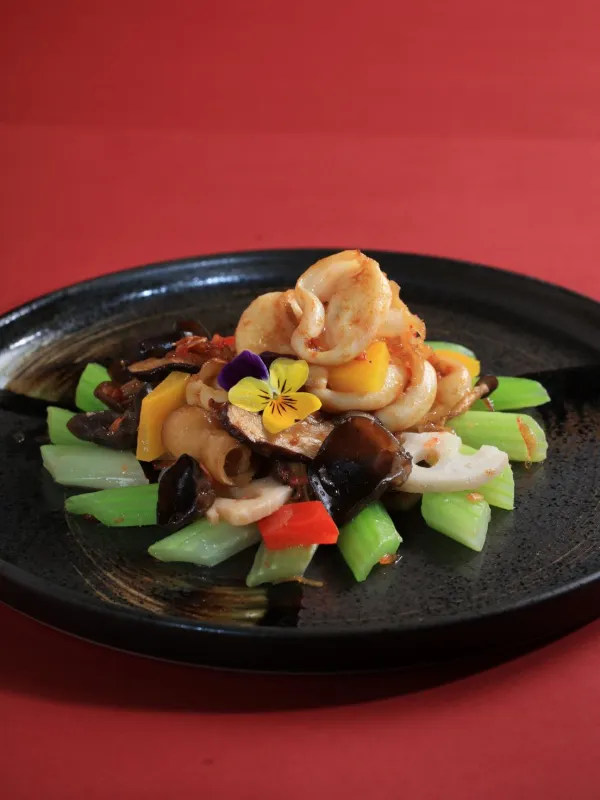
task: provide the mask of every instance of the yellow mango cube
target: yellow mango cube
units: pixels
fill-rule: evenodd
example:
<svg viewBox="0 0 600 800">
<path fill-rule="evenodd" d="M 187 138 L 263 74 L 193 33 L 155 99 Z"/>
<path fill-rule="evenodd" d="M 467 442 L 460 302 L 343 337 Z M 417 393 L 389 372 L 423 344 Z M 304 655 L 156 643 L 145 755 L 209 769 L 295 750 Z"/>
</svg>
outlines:
<svg viewBox="0 0 600 800">
<path fill-rule="evenodd" d="M 387 345 L 384 341 L 378 341 L 371 344 L 365 352 L 350 362 L 330 368 L 328 374 L 328 386 L 334 391 L 365 394 L 380 391 L 384 385 L 390 361 L 390 355 Z"/>
<path fill-rule="evenodd" d="M 136 454 L 136 458 L 141 461 L 151 461 L 161 456 L 164 451 L 162 439 L 162 430 L 163 424 L 170 413 L 186 403 L 186 385 L 191 375 L 179 372 L 172 372 L 142 400 Z"/>
</svg>

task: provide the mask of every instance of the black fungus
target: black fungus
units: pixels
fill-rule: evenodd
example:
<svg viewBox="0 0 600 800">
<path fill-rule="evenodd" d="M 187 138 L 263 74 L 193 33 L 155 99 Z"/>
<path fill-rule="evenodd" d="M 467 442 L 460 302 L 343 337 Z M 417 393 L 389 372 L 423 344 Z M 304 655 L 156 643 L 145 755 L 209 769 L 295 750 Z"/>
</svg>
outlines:
<svg viewBox="0 0 600 800">
<path fill-rule="evenodd" d="M 159 479 L 157 511 L 157 522 L 172 532 L 176 531 L 191 523 L 199 516 L 203 516 L 213 503 L 215 499 L 215 494 L 211 483 L 204 474 L 196 460 L 185 453 L 179 457 L 175 463 L 164 471 Z"/>
<path fill-rule="evenodd" d="M 316 496 L 324 504 L 338 526 L 345 524 L 355 517 L 366 505 L 379 499 L 393 479 L 398 484 L 409 476 L 411 468 L 411 456 L 404 451 L 396 437 L 374 418 L 356 415 L 348 418 L 335 427 L 324 442 L 315 459 L 308 466 L 309 481 Z"/>
</svg>

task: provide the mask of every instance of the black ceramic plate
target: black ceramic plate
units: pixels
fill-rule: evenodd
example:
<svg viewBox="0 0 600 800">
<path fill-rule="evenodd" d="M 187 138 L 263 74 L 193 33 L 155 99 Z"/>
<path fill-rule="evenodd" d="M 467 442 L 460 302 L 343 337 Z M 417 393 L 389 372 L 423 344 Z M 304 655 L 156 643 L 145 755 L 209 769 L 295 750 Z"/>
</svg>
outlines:
<svg viewBox="0 0 600 800">
<path fill-rule="evenodd" d="M 15 396 L 14 391 L 67 403 L 80 364 L 112 353 L 124 336 L 148 334 L 172 319 L 194 316 L 224 335 L 232 332 L 240 312 L 260 291 L 292 285 L 299 274 L 326 251 L 292 250 L 229 255 L 174 262 L 123 272 L 72 287 L 28 304 L 0 320 L 0 372 L 13 391 L 3 391 L 0 406 L 0 599 L 36 618 L 87 639 L 144 654 L 200 664 L 261 670 L 326 671 L 380 668 L 464 655 L 493 646 L 533 645 L 596 617 L 600 603 L 600 445 L 599 372 L 582 367 L 600 362 L 600 317 L 598 304 L 564 290 L 509 273 L 455 261 L 393 253 L 370 253 L 402 287 L 404 300 L 427 321 L 429 338 L 459 341 L 478 352 L 487 373 L 512 374 L 559 370 L 544 377 L 554 401 L 539 412 L 550 441 L 549 460 L 543 465 L 516 469 L 518 506 L 514 513 L 495 511 L 485 550 L 478 555 L 426 528 L 414 512 L 397 520 L 404 538 L 399 564 L 378 568 L 364 584 L 354 584 L 335 548 L 320 548 L 309 576 L 326 581 L 322 590 L 292 584 L 249 590 L 242 583 L 252 557 L 248 552 L 213 570 L 155 563 L 145 552 L 158 533 L 149 529 L 110 530 L 79 518 L 66 519 L 62 510 L 65 492 L 40 468 L 39 442 L 44 430 L 44 402 Z"/>
</svg>

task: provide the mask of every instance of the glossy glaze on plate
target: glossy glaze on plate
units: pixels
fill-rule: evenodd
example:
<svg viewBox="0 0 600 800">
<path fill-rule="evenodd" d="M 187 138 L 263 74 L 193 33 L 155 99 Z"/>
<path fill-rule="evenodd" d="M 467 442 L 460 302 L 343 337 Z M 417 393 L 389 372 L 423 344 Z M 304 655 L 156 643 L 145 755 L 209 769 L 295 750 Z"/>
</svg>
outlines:
<svg viewBox="0 0 600 800">
<path fill-rule="evenodd" d="M 554 402 L 538 412 L 549 434 L 549 460 L 528 470 L 517 466 L 517 511 L 510 513 L 494 509 L 486 549 L 478 555 L 426 528 L 417 512 L 396 517 L 404 540 L 399 563 L 376 570 L 364 584 L 355 584 L 334 547 L 320 549 L 308 575 L 326 582 L 322 590 L 292 584 L 249 590 L 242 583 L 253 553 L 244 553 L 214 570 L 154 562 L 145 550 L 161 534 L 149 529 L 111 530 L 74 516 L 66 520 L 62 508 L 65 494 L 40 467 L 39 442 L 44 433 L 44 403 L 3 392 L 0 401 L 0 498 L 4 515 L 0 533 L 0 598 L 37 618 L 86 638 L 137 652 L 202 664 L 271 670 L 316 671 L 375 668 L 459 655 L 497 645 L 532 644 L 580 625 L 597 615 L 600 602 L 600 381 L 597 371 L 567 371 L 545 378 Z M 40 299 L 0 319 L 0 365 L 11 389 L 66 403 L 82 363 L 112 353 L 125 336 L 141 337 L 168 325 L 170 319 L 196 317 L 211 329 L 229 335 L 246 304 L 259 292 L 290 285 L 307 266 L 330 251 L 297 250 L 233 255 L 176 262 L 111 275 Z M 459 341 L 477 352 L 487 373 L 517 374 L 600 363 L 600 315 L 596 303 L 552 286 L 507 273 L 449 260 L 369 251 L 401 286 L 404 300 L 426 320 L 430 339 Z"/>
</svg>

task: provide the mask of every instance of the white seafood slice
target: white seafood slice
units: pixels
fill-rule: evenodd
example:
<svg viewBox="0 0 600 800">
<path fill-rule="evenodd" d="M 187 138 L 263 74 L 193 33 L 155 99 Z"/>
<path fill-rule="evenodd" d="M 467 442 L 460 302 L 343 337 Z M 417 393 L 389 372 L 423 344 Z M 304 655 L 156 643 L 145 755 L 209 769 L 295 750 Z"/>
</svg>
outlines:
<svg viewBox="0 0 600 800">
<path fill-rule="evenodd" d="M 291 496 L 293 490 L 288 486 L 283 485 L 270 478 L 264 478 L 253 482 L 241 489 L 233 488 L 231 492 L 232 498 L 218 497 L 206 514 L 210 522 L 226 521 L 233 525 L 245 525 L 253 523 L 273 513 L 286 503 Z"/>
<path fill-rule="evenodd" d="M 441 432 L 443 433 L 404 433 L 401 437 L 402 446 L 413 458 L 413 467 L 409 477 L 399 488 L 404 492 L 414 493 L 437 492 L 450 492 L 476 489 L 503 472 L 508 464 L 508 455 L 494 446 L 483 446 L 473 455 L 465 455 L 460 452 L 461 440 L 456 434 Z M 429 467 L 418 466 L 421 461 L 428 462 Z"/>
<path fill-rule="evenodd" d="M 437 387 L 437 378 L 435 370 L 429 362 L 424 362 L 422 378 L 417 384 L 412 384 L 390 404 L 376 412 L 376 415 L 385 426 L 393 432 L 403 431 L 416 425 L 429 410 L 435 399 Z"/>
<path fill-rule="evenodd" d="M 379 391 L 366 393 L 341 392 L 326 388 L 320 388 L 316 381 L 310 386 L 310 391 L 321 400 L 323 409 L 330 412 L 343 412 L 355 410 L 366 411 L 374 411 L 390 404 L 403 388 L 403 375 L 396 365 L 391 364 L 388 368 L 384 385 Z"/>
<path fill-rule="evenodd" d="M 358 250 L 342 252 L 320 260 L 313 265 L 298 279 L 295 289 L 295 299 L 302 313 L 297 327 L 291 337 L 291 345 L 296 354 L 311 364 L 330 366 L 346 363 L 367 349 L 376 336 L 382 320 L 386 319 L 393 298 L 389 282 L 376 261 L 367 257 Z"/>
<path fill-rule="evenodd" d="M 296 325 L 293 314 L 288 314 L 287 292 L 269 292 L 258 297 L 251 303 L 241 315 L 235 334 L 236 349 L 238 353 L 244 350 L 248 350 L 257 354 L 262 352 L 269 351 L 285 355 L 293 355 L 294 351 L 290 344 L 291 337 Z"/>
</svg>

